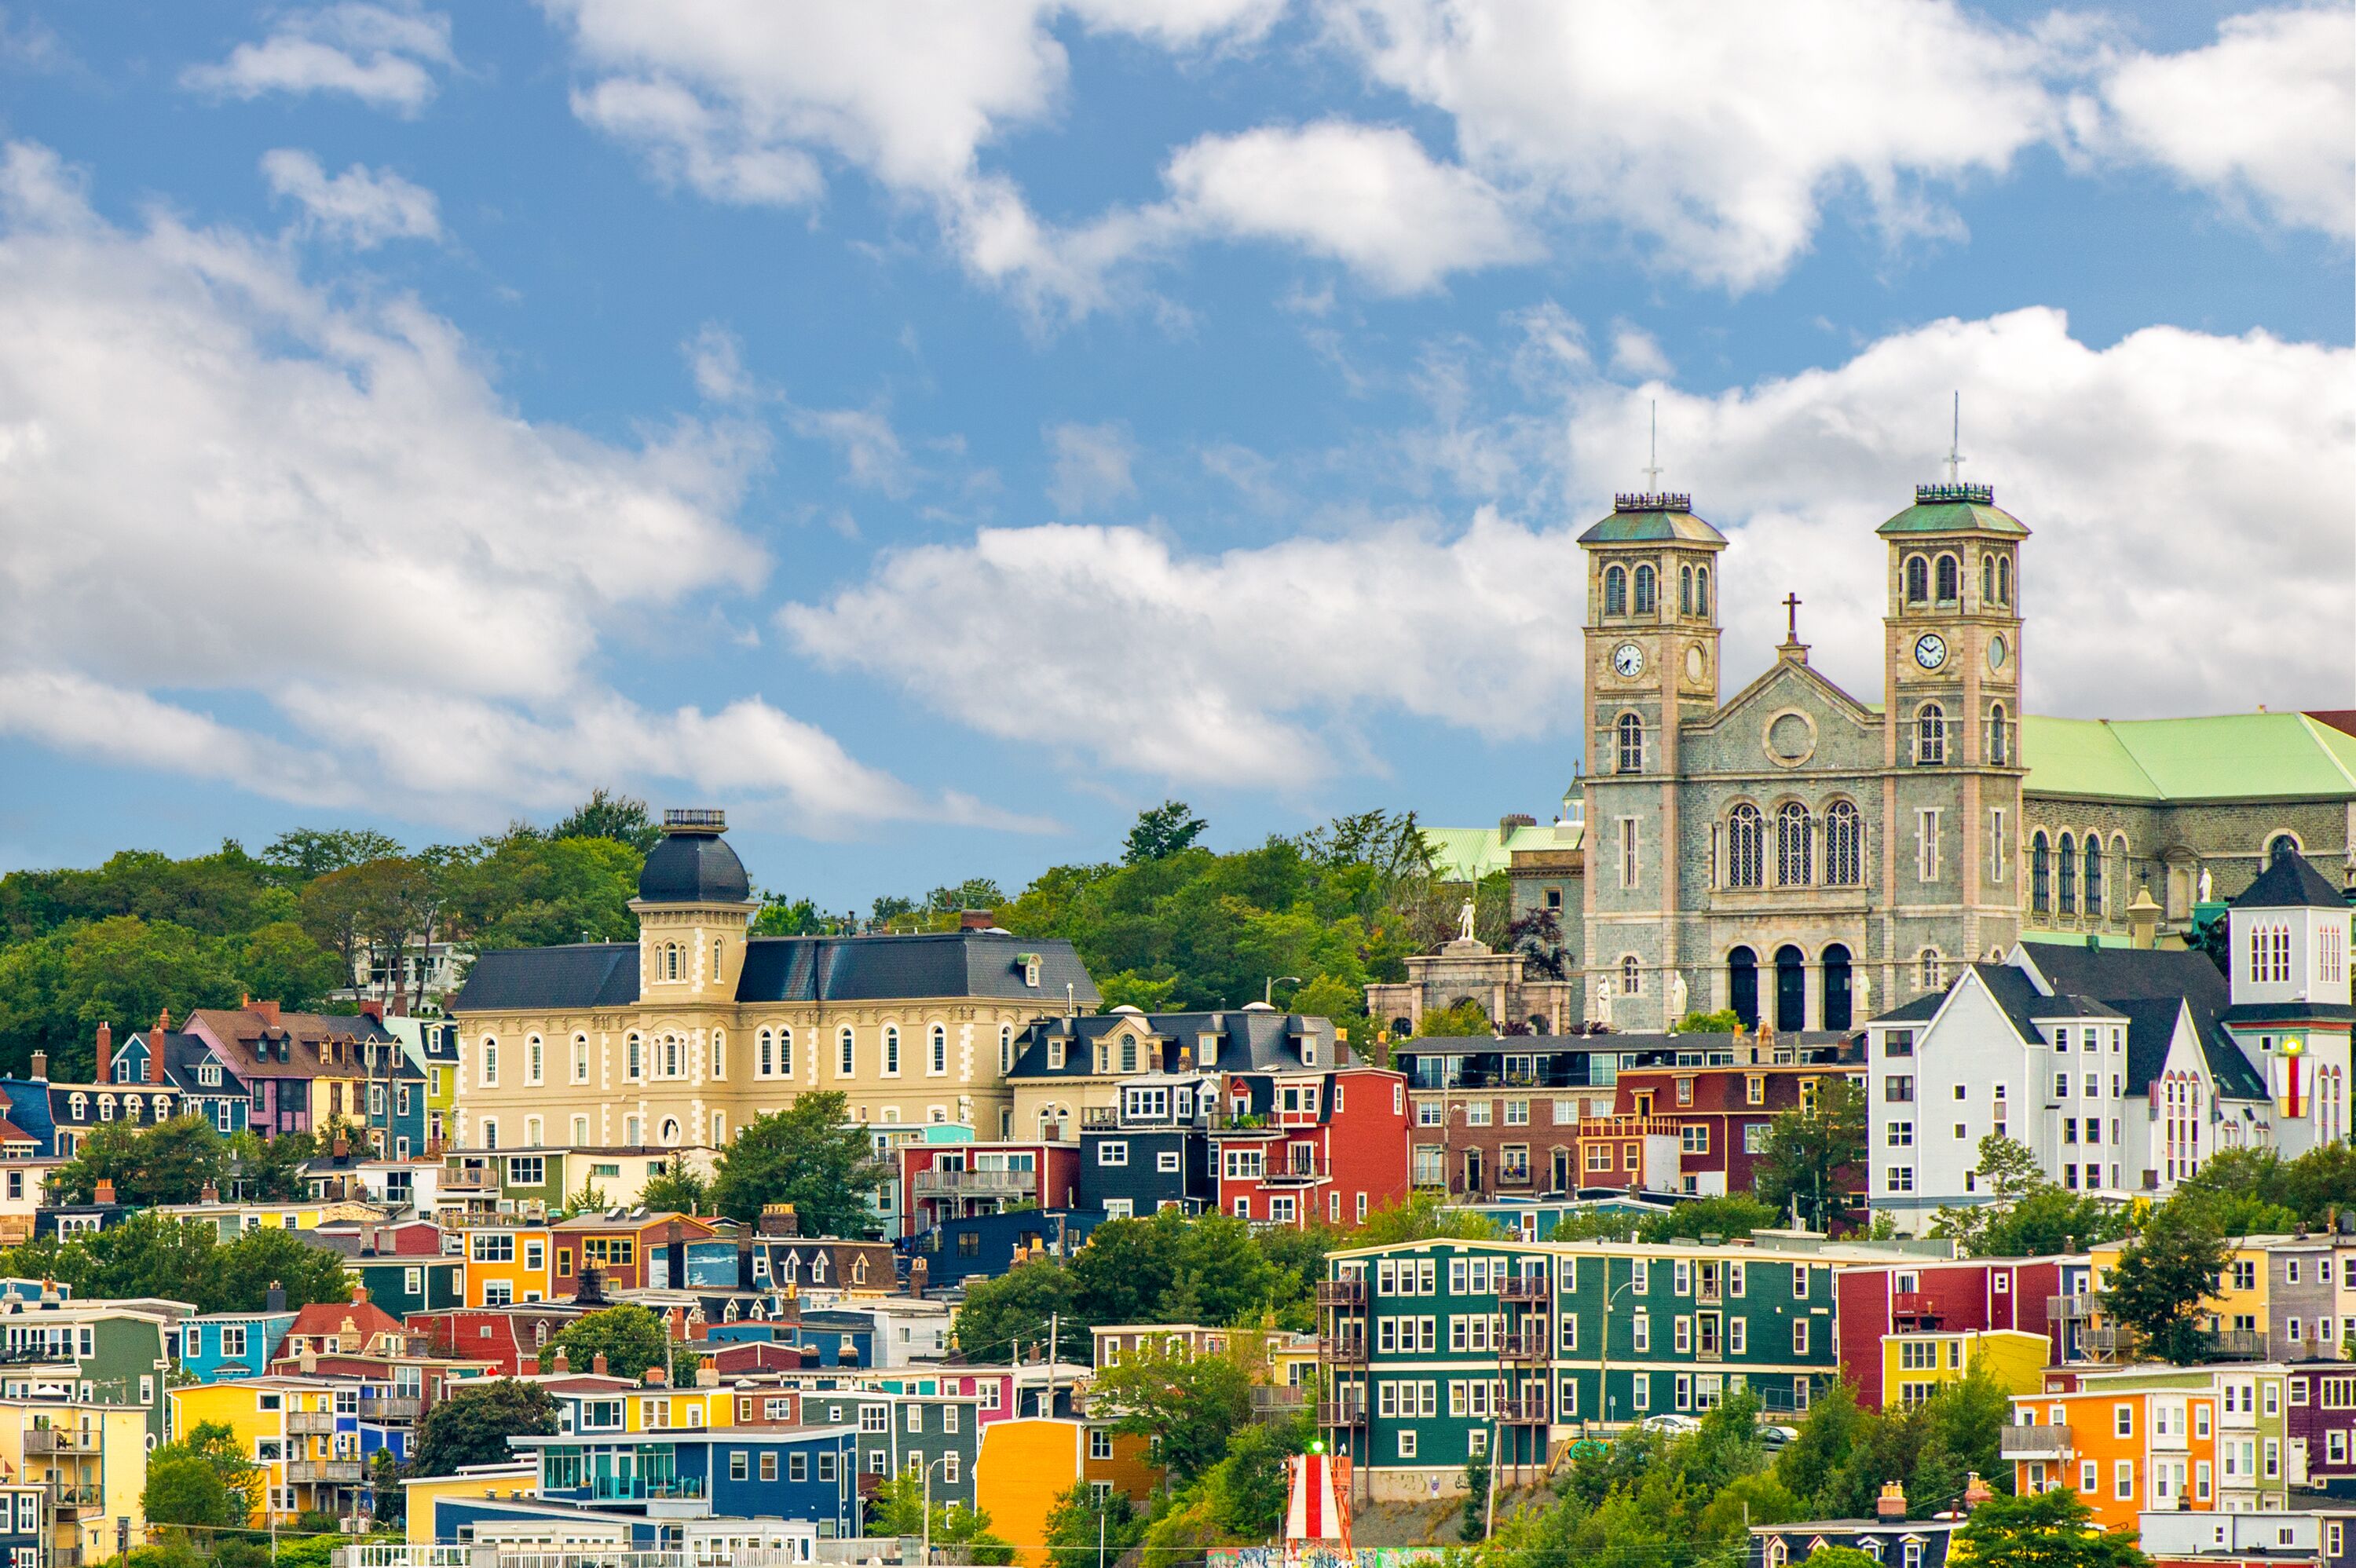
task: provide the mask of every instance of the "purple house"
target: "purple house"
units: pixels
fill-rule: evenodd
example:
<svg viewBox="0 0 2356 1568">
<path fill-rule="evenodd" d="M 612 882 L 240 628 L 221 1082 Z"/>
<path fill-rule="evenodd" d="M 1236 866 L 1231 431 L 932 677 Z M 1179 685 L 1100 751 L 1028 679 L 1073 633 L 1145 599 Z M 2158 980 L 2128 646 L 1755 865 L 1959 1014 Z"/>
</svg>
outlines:
<svg viewBox="0 0 2356 1568">
<path fill-rule="evenodd" d="M 2288 1369 L 2286 1432 L 2292 1453 L 2292 1483 L 2335 1496 L 2356 1499 L 2356 1361 L 2319 1360 L 2292 1362 Z M 2298 1471 L 2303 1457 L 2304 1476 Z"/>
</svg>

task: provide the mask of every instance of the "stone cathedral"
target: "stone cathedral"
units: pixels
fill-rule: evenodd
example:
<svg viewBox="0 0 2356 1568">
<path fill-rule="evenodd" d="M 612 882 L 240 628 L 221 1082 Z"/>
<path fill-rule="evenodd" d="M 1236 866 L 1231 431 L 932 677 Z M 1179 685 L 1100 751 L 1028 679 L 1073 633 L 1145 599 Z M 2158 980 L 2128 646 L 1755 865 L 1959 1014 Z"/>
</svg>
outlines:
<svg viewBox="0 0 2356 1568">
<path fill-rule="evenodd" d="M 1728 541 L 1682 495 L 1627 495 L 1580 538 L 1585 577 L 1583 730 L 1587 766 L 1553 825 L 1510 815 L 1494 827 L 1428 830 L 1445 875 L 1466 881 L 1508 872 L 1515 914 L 1554 914 L 1565 977 L 1541 976 L 1525 957 L 1466 941 L 1410 962 L 1408 981 L 1369 989 L 1376 1016 L 1405 1029 L 1429 1009 L 1476 999 L 1500 1025 L 1558 1033 L 1586 1017 L 1624 1030 L 1658 1030 L 1687 1013 L 1729 1008 L 1783 1030 L 1843 1029 L 1947 984 L 1958 964 L 2003 955 L 2020 938 L 2112 944 L 2180 941 L 2283 855 L 2300 855 L 2334 888 L 2356 882 L 2356 711 L 2249 711 L 2192 718 L 2122 720 L 2022 715 L 2026 528 L 1981 484 L 1929 485 L 1878 529 L 1886 571 L 1882 689 L 1873 701 L 1847 693 L 1812 667 L 1795 616 L 1765 670 L 1730 694 L 1721 677 L 1719 558 Z"/>
</svg>

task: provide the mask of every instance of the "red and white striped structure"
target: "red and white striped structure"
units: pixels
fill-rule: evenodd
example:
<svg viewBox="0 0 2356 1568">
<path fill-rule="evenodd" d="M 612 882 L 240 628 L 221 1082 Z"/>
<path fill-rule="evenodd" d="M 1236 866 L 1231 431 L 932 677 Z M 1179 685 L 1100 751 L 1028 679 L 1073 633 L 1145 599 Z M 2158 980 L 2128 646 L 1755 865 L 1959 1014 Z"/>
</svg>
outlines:
<svg viewBox="0 0 2356 1568">
<path fill-rule="evenodd" d="M 1283 1544 L 1289 1563 L 1304 1551 L 1347 1554 L 1353 1551 L 1348 1507 L 1349 1457 L 1330 1456 L 1321 1451 L 1296 1456 L 1288 1460 L 1289 1486 Z"/>
</svg>

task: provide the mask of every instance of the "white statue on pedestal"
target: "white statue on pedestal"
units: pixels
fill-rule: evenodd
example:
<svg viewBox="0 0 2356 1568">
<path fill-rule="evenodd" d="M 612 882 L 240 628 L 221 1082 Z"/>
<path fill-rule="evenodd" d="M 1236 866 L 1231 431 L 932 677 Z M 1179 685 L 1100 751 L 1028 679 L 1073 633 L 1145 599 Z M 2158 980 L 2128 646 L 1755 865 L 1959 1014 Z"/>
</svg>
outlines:
<svg viewBox="0 0 2356 1568">
<path fill-rule="evenodd" d="M 1853 1022 L 1861 1024 L 1871 1018 L 1871 982 L 1867 973 L 1859 972 L 1855 976 L 1852 983 L 1853 1002 L 1852 1016 Z"/>
<path fill-rule="evenodd" d="M 1672 970 L 1668 986 L 1668 1024 L 1673 1027 L 1687 1015 L 1689 996 L 1687 984 L 1681 971 Z"/>
<path fill-rule="evenodd" d="M 1458 941 L 1469 943 L 1474 941 L 1475 905 L 1473 900 L 1467 898 L 1460 909 Z"/>
<path fill-rule="evenodd" d="M 1612 985 L 1608 977 L 1599 976 L 1592 982 L 1588 1017 L 1590 1021 L 1608 1025 L 1612 1023 Z"/>
<path fill-rule="evenodd" d="M 2200 869 L 2198 882 L 2198 901 L 2206 902 L 2213 901 L 2213 883 L 2211 869 L 2204 865 Z"/>
</svg>

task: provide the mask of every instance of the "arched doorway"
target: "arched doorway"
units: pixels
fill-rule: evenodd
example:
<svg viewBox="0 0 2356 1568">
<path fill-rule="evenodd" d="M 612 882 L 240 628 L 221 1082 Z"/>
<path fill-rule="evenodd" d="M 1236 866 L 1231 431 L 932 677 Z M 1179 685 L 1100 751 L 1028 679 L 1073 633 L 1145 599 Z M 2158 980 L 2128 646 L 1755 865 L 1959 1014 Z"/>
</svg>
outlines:
<svg viewBox="0 0 2356 1568">
<path fill-rule="evenodd" d="M 1728 956 L 1729 1005 L 1746 1028 L 1755 1029 L 1759 1019 L 1758 962 L 1754 951 L 1747 945 L 1733 947 Z"/>
<path fill-rule="evenodd" d="M 1797 1032 L 1805 1027 L 1805 960 L 1804 953 L 1797 946 L 1786 944 L 1775 953 L 1775 1027 L 1779 1032 Z"/>
<path fill-rule="evenodd" d="M 1852 1024 L 1851 969 L 1851 953 L 1844 944 L 1835 944 L 1825 948 L 1821 960 L 1823 967 L 1822 1027 L 1828 1030 L 1847 1030 Z"/>
</svg>

